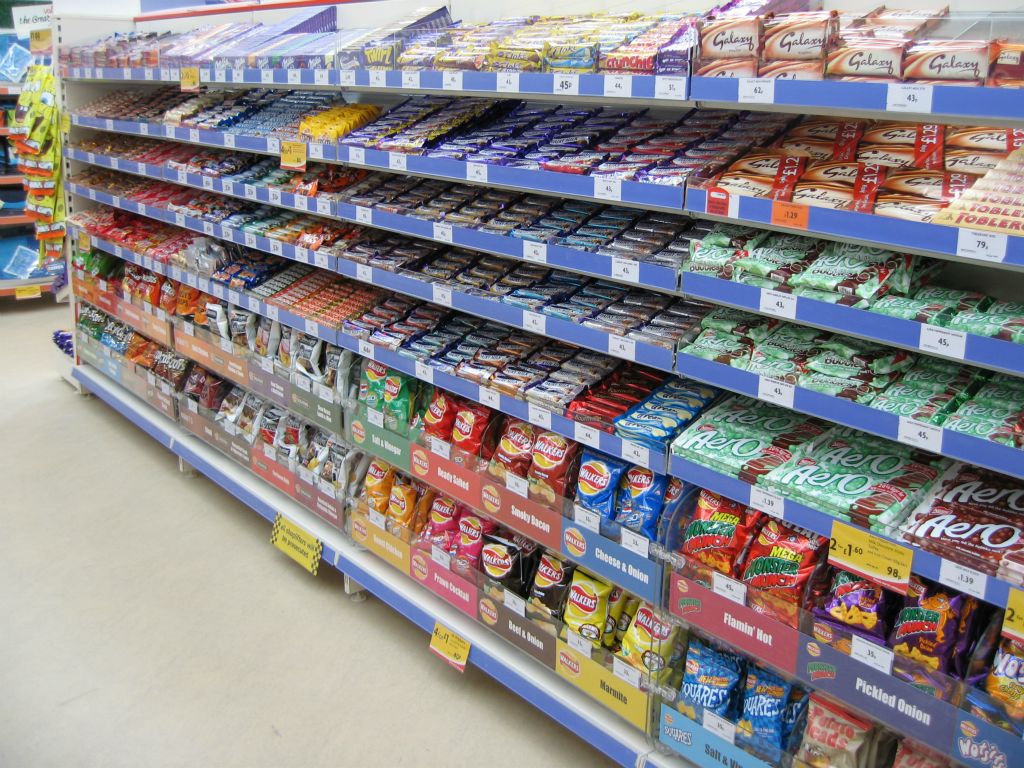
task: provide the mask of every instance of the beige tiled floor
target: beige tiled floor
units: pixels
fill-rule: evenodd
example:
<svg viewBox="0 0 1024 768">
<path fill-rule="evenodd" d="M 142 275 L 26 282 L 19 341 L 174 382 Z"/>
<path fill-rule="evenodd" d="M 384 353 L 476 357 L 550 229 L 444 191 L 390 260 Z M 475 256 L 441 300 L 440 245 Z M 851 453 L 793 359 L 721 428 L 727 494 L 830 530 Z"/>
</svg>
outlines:
<svg viewBox="0 0 1024 768">
<path fill-rule="evenodd" d="M 313 579 L 268 545 L 268 524 L 203 477 L 188 479 L 178 473 L 176 459 L 98 400 L 79 397 L 55 373 L 51 329 L 68 325 L 67 308 L 0 300 L 0 483 L 0 760 L 5 768 L 44 766 L 308 766 L 320 764 L 375 766 L 604 766 L 607 759 L 473 667 L 460 676 L 428 653 L 426 635 L 377 600 L 357 604 L 345 597 L 333 568 Z"/>
</svg>

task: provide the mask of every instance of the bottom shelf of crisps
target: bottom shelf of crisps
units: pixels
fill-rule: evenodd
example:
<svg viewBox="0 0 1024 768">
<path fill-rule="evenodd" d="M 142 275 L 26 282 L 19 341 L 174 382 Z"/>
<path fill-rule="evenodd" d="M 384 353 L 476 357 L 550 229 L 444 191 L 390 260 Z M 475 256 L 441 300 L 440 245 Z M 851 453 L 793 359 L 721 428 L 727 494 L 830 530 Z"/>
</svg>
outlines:
<svg viewBox="0 0 1024 768">
<path fill-rule="evenodd" d="M 458 502 L 563 555 L 650 602 L 660 602 L 664 569 L 650 551 L 664 525 L 684 506 L 693 491 L 682 482 L 604 454 L 565 437 L 411 377 L 373 361 L 363 361 L 358 397 L 346 419 L 350 442 L 387 461 Z"/>
<path fill-rule="evenodd" d="M 661 552 L 668 562 L 667 614 L 770 665 L 774 671 L 840 701 L 904 734 L 966 764 L 981 764 L 963 734 L 963 728 L 992 745 L 1006 745 L 1020 739 L 1024 712 L 1020 696 L 1024 665 L 1024 648 L 1011 621 L 1004 622 L 1004 611 L 961 592 L 915 576 L 897 591 L 831 562 L 829 540 L 702 489 L 674 552 Z"/>
</svg>

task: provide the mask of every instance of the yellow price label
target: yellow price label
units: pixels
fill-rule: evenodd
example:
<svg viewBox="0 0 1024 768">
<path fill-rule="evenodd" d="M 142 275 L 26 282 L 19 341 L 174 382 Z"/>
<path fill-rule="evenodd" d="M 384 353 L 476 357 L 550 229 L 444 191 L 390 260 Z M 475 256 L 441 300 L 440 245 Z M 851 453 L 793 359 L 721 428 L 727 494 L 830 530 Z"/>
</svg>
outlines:
<svg viewBox="0 0 1024 768">
<path fill-rule="evenodd" d="M 91 238 L 89 233 L 80 231 L 78 237 L 78 248 L 80 252 L 86 253 L 92 251 Z"/>
<path fill-rule="evenodd" d="M 71 127 L 71 118 L 70 113 L 64 111 L 61 115 L 61 119 L 60 128 L 61 132 L 66 135 L 70 133 Z"/>
<path fill-rule="evenodd" d="M 49 28 L 30 31 L 30 54 L 37 55 L 46 54 L 52 51 L 52 30 Z"/>
<path fill-rule="evenodd" d="M 182 91 L 189 92 L 195 92 L 200 90 L 199 71 L 199 67 L 184 67 L 180 69 L 180 86 Z"/>
<path fill-rule="evenodd" d="M 1004 616 L 1002 630 L 1003 635 L 1024 643 L 1024 590 L 1014 588 L 1010 588 L 1007 606 Z"/>
<path fill-rule="evenodd" d="M 272 544 L 302 566 L 313 575 L 317 574 L 322 554 L 322 542 L 278 513 L 273 526 L 271 538 Z"/>
<path fill-rule="evenodd" d="M 281 144 L 281 168 L 286 170 L 305 171 L 307 164 L 307 146 L 304 142 L 284 141 Z"/>
<path fill-rule="evenodd" d="M 41 286 L 37 285 L 32 286 L 23 286 L 15 288 L 15 299 L 17 300 L 39 298 L 42 294 Z"/>
<path fill-rule="evenodd" d="M 432 634 L 430 645 L 430 650 L 460 672 L 463 672 L 468 661 L 471 645 L 467 640 L 452 630 L 444 626 L 440 622 L 436 622 Z"/>
<path fill-rule="evenodd" d="M 913 560 L 913 550 L 859 528 L 837 521 L 833 521 L 829 554 L 829 562 L 837 567 L 859 575 L 902 594 L 906 594 Z"/>
</svg>

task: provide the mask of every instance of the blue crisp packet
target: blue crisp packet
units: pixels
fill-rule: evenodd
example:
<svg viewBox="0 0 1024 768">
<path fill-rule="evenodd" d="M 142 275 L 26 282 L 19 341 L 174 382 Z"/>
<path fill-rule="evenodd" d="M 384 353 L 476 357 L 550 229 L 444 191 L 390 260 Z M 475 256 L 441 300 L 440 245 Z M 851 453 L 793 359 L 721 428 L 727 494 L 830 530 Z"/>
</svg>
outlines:
<svg viewBox="0 0 1024 768">
<path fill-rule="evenodd" d="M 582 457 L 577 484 L 576 502 L 585 509 L 599 514 L 605 519 L 612 519 L 615 512 L 615 500 L 621 478 L 628 468 L 626 462 L 587 448 Z"/>
<path fill-rule="evenodd" d="M 738 703 L 743 661 L 739 658 L 721 653 L 697 639 L 691 639 L 685 663 L 685 670 L 677 704 L 681 710 L 693 719 L 700 721 L 701 714 L 705 709 L 730 720 L 735 720 Z"/>
<path fill-rule="evenodd" d="M 770 671 L 752 664 L 748 669 L 744 694 L 742 715 L 737 725 L 737 735 L 741 741 L 745 741 L 762 750 L 783 749 L 786 735 L 785 715 L 792 685 Z"/>
<path fill-rule="evenodd" d="M 620 481 L 616 506 L 615 522 L 643 535 L 652 540 L 656 540 L 658 523 L 663 510 L 668 479 L 665 475 L 656 474 L 650 470 L 639 466 L 633 466 L 625 473 Z"/>
</svg>

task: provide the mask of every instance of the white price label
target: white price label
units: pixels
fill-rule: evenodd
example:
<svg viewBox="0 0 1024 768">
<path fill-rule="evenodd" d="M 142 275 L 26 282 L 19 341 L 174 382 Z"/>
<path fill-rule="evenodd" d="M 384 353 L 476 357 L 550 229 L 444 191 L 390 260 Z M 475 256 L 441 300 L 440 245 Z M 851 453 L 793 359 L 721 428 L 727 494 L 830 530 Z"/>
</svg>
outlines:
<svg viewBox="0 0 1024 768">
<path fill-rule="evenodd" d="M 390 170 L 407 171 L 407 158 L 405 154 L 397 152 L 391 152 L 389 155 L 389 166 Z"/>
<path fill-rule="evenodd" d="M 498 72 L 496 80 L 496 88 L 498 92 L 519 92 L 519 73 L 511 72 Z"/>
<path fill-rule="evenodd" d="M 315 479 L 312 471 L 304 466 L 297 466 L 297 473 L 302 482 L 310 485 L 314 484 Z"/>
<path fill-rule="evenodd" d="M 594 647 L 592 641 L 571 630 L 566 629 L 566 637 L 568 646 L 575 651 L 589 658 Z"/>
<path fill-rule="evenodd" d="M 528 421 L 547 430 L 551 429 L 551 412 L 544 408 L 538 406 L 532 403 L 528 403 Z"/>
<path fill-rule="evenodd" d="M 323 215 L 331 215 L 331 201 L 327 199 L 318 199 L 316 201 L 316 213 Z"/>
<path fill-rule="evenodd" d="M 574 439 L 578 442 L 594 448 L 600 448 L 600 431 L 596 429 L 577 422 L 574 425 Z"/>
<path fill-rule="evenodd" d="M 854 632 L 851 637 L 850 657 L 887 675 L 891 672 L 894 655 L 892 650 L 866 639 Z"/>
<path fill-rule="evenodd" d="M 681 100 L 685 98 L 686 92 L 686 77 L 664 76 L 655 76 L 655 98 L 664 99 L 674 99 Z"/>
<path fill-rule="evenodd" d="M 152 387 L 156 387 L 156 377 L 151 371 L 147 371 L 146 376 L 147 384 Z"/>
<path fill-rule="evenodd" d="M 271 205 L 281 205 L 282 201 L 282 194 L 280 189 L 274 188 L 268 188 L 268 199 Z"/>
<path fill-rule="evenodd" d="M 203 188 L 209 190 L 213 190 L 214 186 L 214 179 L 211 177 L 203 175 L 202 178 L 202 184 Z"/>
<path fill-rule="evenodd" d="M 594 179 L 594 196 L 599 199 L 615 201 L 621 201 L 621 179 L 608 177 L 603 178 L 599 177 Z"/>
<path fill-rule="evenodd" d="M 784 498 L 773 492 L 759 486 L 753 486 L 750 491 L 749 506 L 777 519 L 784 519 L 785 507 L 785 502 Z"/>
<path fill-rule="evenodd" d="M 233 354 L 234 350 L 233 345 L 231 339 L 222 337 L 219 340 L 220 349 L 224 352 L 229 354 Z"/>
<path fill-rule="evenodd" d="M 496 409 L 500 409 L 500 392 L 481 386 L 479 390 L 479 402 L 492 408 Z"/>
<path fill-rule="evenodd" d="M 627 528 L 623 527 L 620 533 L 620 543 L 624 548 L 645 558 L 649 556 L 650 539 Z"/>
<path fill-rule="evenodd" d="M 416 360 L 414 369 L 416 378 L 427 383 L 433 383 L 433 375 L 434 371 L 433 367 L 422 362 Z"/>
<path fill-rule="evenodd" d="M 433 436 L 428 436 L 428 444 L 432 453 L 444 459 L 450 459 L 451 449 L 451 445 L 444 440 Z"/>
<path fill-rule="evenodd" d="M 523 498 L 528 497 L 528 482 L 526 478 L 520 477 L 510 472 L 506 472 L 505 481 L 506 479 L 506 488 L 511 492 Z"/>
<path fill-rule="evenodd" d="M 747 588 L 745 584 L 716 571 L 712 573 L 712 588 L 715 593 L 732 601 L 740 605 L 746 605 Z"/>
<path fill-rule="evenodd" d="M 542 314 L 530 311 L 523 311 L 523 317 L 522 326 L 524 330 L 530 331 L 544 336 L 546 332 L 546 316 Z"/>
<path fill-rule="evenodd" d="M 187 336 L 195 336 L 195 328 L 193 324 L 189 322 L 184 322 L 182 326 L 184 331 Z"/>
<path fill-rule="evenodd" d="M 610 334 L 608 338 L 608 351 L 611 355 L 625 359 L 635 361 L 636 355 L 636 344 L 635 340 L 613 334 Z"/>
<path fill-rule="evenodd" d="M 318 323 L 314 321 L 309 319 L 304 319 L 304 330 L 307 335 L 318 336 L 320 331 Z"/>
<path fill-rule="evenodd" d="M 442 77 L 442 86 L 444 90 L 463 90 L 463 73 L 460 71 L 444 71 Z"/>
<path fill-rule="evenodd" d="M 164 128 L 165 137 L 174 139 L 176 137 L 176 133 L 174 125 L 166 125 Z"/>
<path fill-rule="evenodd" d="M 244 184 L 244 194 L 246 199 L 255 200 L 258 198 L 258 190 L 254 185 Z"/>
<path fill-rule="evenodd" d="M 471 162 L 466 164 L 466 175 L 467 181 L 479 183 L 488 183 L 488 165 L 484 163 L 477 163 Z"/>
<path fill-rule="evenodd" d="M 372 425 L 383 428 L 384 424 L 384 416 L 383 412 L 375 409 L 371 409 L 367 408 L 367 419 Z"/>
<path fill-rule="evenodd" d="M 257 246 L 256 235 L 252 233 L 246 232 L 244 235 L 244 243 L 247 247 L 254 248 Z"/>
<path fill-rule="evenodd" d="M 200 135 L 198 129 L 189 129 L 189 141 L 195 143 L 200 141 Z"/>
<path fill-rule="evenodd" d="M 974 597 L 984 600 L 987 586 L 987 575 L 978 571 L 963 565 L 943 559 L 940 564 L 939 579 L 941 583 L 959 590 Z"/>
<path fill-rule="evenodd" d="M 185 218 L 184 214 L 180 213 L 174 213 L 174 221 L 176 225 L 181 226 L 185 226 Z"/>
<path fill-rule="evenodd" d="M 105 122 L 105 126 L 108 131 L 112 131 L 114 128 L 114 121 L 111 119 L 106 119 Z"/>
<path fill-rule="evenodd" d="M 359 281 L 368 283 L 372 283 L 373 279 L 373 269 L 369 265 L 357 264 L 356 267 L 356 276 Z"/>
<path fill-rule="evenodd" d="M 235 135 L 228 133 L 222 134 L 223 143 L 224 147 L 229 148 L 235 148 Z"/>
<path fill-rule="evenodd" d="M 148 123 L 142 122 L 139 127 L 140 135 L 148 136 L 150 131 L 150 127 Z"/>
<path fill-rule="evenodd" d="M 650 468 L 650 450 L 646 447 L 634 442 L 626 440 L 622 440 L 621 454 L 623 459 L 635 464 L 645 467 Z"/>
<path fill-rule="evenodd" d="M 279 320 L 279 309 L 276 305 L 270 304 L 266 304 L 266 315 L 269 319 L 274 320 Z"/>
<path fill-rule="evenodd" d="M 334 485 L 329 481 L 321 479 L 318 483 L 318 487 L 319 491 L 329 498 L 333 499 L 336 498 L 337 492 Z"/>
<path fill-rule="evenodd" d="M 317 85 L 327 85 L 329 82 L 329 71 L 325 69 L 314 70 L 314 83 Z"/>
<path fill-rule="evenodd" d="M 386 79 L 386 71 L 382 70 L 369 70 L 369 85 L 372 87 L 386 87 L 387 84 Z"/>
<path fill-rule="evenodd" d="M 611 274 L 614 279 L 635 283 L 639 283 L 640 277 L 639 273 L 640 266 L 638 261 L 616 257 L 612 257 L 612 263 Z"/>
<path fill-rule="evenodd" d="M 307 146 L 309 159 L 314 160 L 324 160 L 324 145 L 320 143 L 312 143 Z"/>
<path fill-rule="evenodd" d="M 370 225 L 372 224 L 372 209 L 364 206 L 356 206 L 356 210 L 355 217 L 357 222 L 361 224 Z"/>
<path fill-rule="evenodd" d="M 295 378 L 296 386 L 301 390 L 308 393 L 312 393 L 312 381 L 307 377 L 305 375 L 297 374 Z"/>
<path fill-rule="evenodd" d="M 600 514 L 575 505 L 574 510 L 574 520 L 580 527 L 595 533 L 600 533 Z"/>
<path fill-rule="evenodd" d="M 261 80 L 261 84 L 272 84 L 274 81 L 274 70 L 263 69 L 260 73 Z"/>
<path fill-rule="evenodd" d="M 247 305 L 249 310 L 253 312 L 259 312 L 260 307 L 260 303 L 259 299 L 253 296 L 247 296 L 246 299 Z"/>
<path fill-rule="evenodd" d="M 331 387 L 318 383 L 316 386 L 317 396 L 322 400 L 328 403 L 332 403 L 334 399 L 334 394 Z"/>
<path fill-rule="evenodd" d="M 759 298 L 759 311 L 766 314 L 789 319 L 796 319 L 797 297 L 791 294 L 775 290 L 762 289 Z"/>
<path fill-rule="evenodd" d="M 578 95 L 579 91 L 579 76 L 575 74 L 563 73 L 553 75 L 553 93 L 557 95 Z"/>
<path fill-rule="evenodd" d="M 604 75 L 604 97 L 630 97 L 632 94 L 632 76 L 628 75 Z"/>
<path fill-rule="evenodd" d="M 275 372 L 274 363 L 274 359 L 270 357 L 263 357 L 259 359 L 259 363 L 262 370 L 267 373 L 272 374 Z"/>
<path fill-rule="evenodd" d="M 216 283 L 209 283 L 209 292 L 213 294 L 216 298 L 223 299 L 225 296 L 225 290 L 222 284 Z M 146 260 L 144 259 L 144 265 Z"/>
<path fill-rule="evenodd" d="M 938 454 L 942 453 L 943 431 L 940 426 L 925 423 L 911 418 L 900 416 L 899 421 L 897 440 L 900 442 Z"/>
<path fill-rule="evenodd" d="M 211 222 L 203 222 L 203 230 L 205 235 L 214 236 L 214 224 Z"/>
<path fill-rule="evenodd" d="M 703 710 L 703 727 L 709 732 L 717 736 L 730 744 L 735 744 L 736 725 L 728 720 L 709 709 Z"/>
<path fill-rule="evenodd" d="M 110 167 L 116 170 L 120 170 L 120 162 L 118 158 L 114 157 L 110 159 Z"/>
<path fill-rule="evenodd" d="M 966 349 L 966 332 L 945 328 L 929 324 L 921 324 L 919 346 L 921 350 L 959 359 L 964 359 Z"/>
<path fill-rule="evenodd" d="M 290 84 L 301 84 L 301 70 L 295 69 L 289 69 L 287 72 L 287 82 Z"/>
<path fill-rule="evenodd" d="M 353 86 L 356 84 L 355 71 L 351 70 L 339 70 L 339 84 L 342 86 Z"/>
<path fill-rule="evenodd" d="M 786 408 L 793 409 L 795 393 L 795 386 L 790 383 L 770 378 L 765 376 L 760 376 L 758 382 L 758 387 L 757 398 Z"/>
<path fill-rule="evenodd" d="M 524 241 L 522 251 L 524 260 L 535 263 L 547 264 L 547 244 L 528 241 Z"/>
<path fill-rule="evenodd" d="M 449 243 L 453 243 L 453 229 L 451 224 L 443 223 L 433 223 L 433 238 L 442 242 Z"/>
<path fill-rule="evenodd" d="M 270 251 L 275 255 L 279 256 L 283 255 L 283 243 L 279 240 L 271 238 L 269 239 Z"/>
<path fill-rule="evenodd" d="M 280 140 L 269 136 L 266 140 L 266 151 L 273 154 L 280 154 Z"/>
<path fill-rule="evenodd" d="M 370 523 L 382 530 L 386 530 L 386 522 L 384 514 L 375 510 L 369 510 L 368 517 Z"/>
<path fill-rule="evenodd" d="M 956 255 L 961 257 L 996 262 L 1001 262 L 1005 259 L 1008 239 L 1006 234 L 965 229 L 958 229 Z"/>
<path fill-rule="evenodd" d="M 626 662 L 618 656 L 613 656 L 613 673 L 633 688 L 639 689 L 641 682 L 641 672 L 635 667 Z"/>
<path fill-rule="evenodd" d="M 887 111 L 922 113 L 932 113 L 933 87 L 929 85 L 916 85 L 897 83 L 890 83 L 887 88 L 886 107 Z"/>
<path fill-rule="evenodd" d="M 431 545 L 431 559 L 437 564 L 446 570 L 450 569 L 451 557 L 449 552 L 435 544 Z"/>
<path fill-rule="evenodd" d="M 525 616 L 526 603 L 524 598 L 515 593 L 509 589 L 505 589 L 503 599 L 505 607 L 513 613 L 521 617 Z"/>
<path fill-rule="evenodd" d="M 235 306 L 240 306 L 241 301 L 241 297 L 238 291 L 234 290 L 228 290 L 227 294 L 228 302 Z"/>
<path fill-rule="evenodd" d="M 275 460 L 276 456 L 275 450 L 272 444 L 267 443 L 263 443 L 263 450 L 265 457 L 271 460 Z"/>
<path fill-rule="evenodd" d="M 240 83 L 244 82 L 244 69 L 240 68 L 232 68 L 231 73 L 231 82 L 236 83 Z"/>
<path fill-rule="evenodd" d="M 186 398 L 187 407 L 190 412 L 194 413 L 198 413 L 198 405 L 196 401 L 190 398 Z"/>
<path fill-rule="evenodd" d="M 434 303 L 449 307 L 452 307 L 452 290 L 449 286 L 437 284 L 432 284 L 432 300 Z"/>
<path fill-rule="evenodd" d="M 293 208 L 303 211 L 309 211 L 309 202 L 310 198 L 308 196 L 300 194 L 293 194 Z"/>
<path fill-rule="evenodd" d="M 408 89 L 416 89 L 420 88 L 420 72 L 416 71 L 403 71 L 401 76 L 402 82 L 402 87 Z"/>
<path fill-rule="evenodd" d="M 154 80 L 155 76 L 154 68 L 143 68 L 143 79 L 149 81 Z"/>
<path fill-rule="evenodd" d="M 770 78 L 739 78 L 738 87 L 738 102 L 743 103 L 759 103 L 770 104 L 775 102 L 775 80 Z"/>
<path fill-rule="evenodd" d="M 365 340 L 360 340 L 358 343 L 358 354 L 369 359 L 374 359 L 374 345 Z"/>
</svg>

